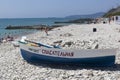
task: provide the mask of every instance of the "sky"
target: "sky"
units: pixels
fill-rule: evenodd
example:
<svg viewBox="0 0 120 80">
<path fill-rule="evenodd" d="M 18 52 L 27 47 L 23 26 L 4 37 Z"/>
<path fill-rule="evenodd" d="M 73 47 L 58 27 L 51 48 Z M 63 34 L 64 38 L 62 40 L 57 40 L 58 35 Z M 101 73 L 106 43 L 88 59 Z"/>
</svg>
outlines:
<svg viewBox="0 0 120 80">
<path fill-rule="evenodd" d="M 116 7 L 120 5 L 120 0 L 0 0 L 0 18 L 38 18 L 55 17 L 63 17 L 71 15 L 80 15 L 91 14 L 99 12 L 106 12 L 112 8 Z"/>
</svg>

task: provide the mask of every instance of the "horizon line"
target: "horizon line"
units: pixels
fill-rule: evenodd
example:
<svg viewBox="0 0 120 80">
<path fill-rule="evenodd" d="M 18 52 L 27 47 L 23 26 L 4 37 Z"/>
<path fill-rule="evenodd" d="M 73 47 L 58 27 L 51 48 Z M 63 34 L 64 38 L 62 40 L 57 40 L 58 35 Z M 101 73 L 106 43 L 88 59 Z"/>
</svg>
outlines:
<svg viewBox="0 0 120 80">
<path fill-rule="evenodd" d="M 63 16 L 65 17 L 11 17 L 5 18 L 7 17 L 1 18 L 0 19 L 13 19 L 20 18 L 18 19 L 23 18 L 21 19 L 26 18 L 66 18 L 67 16 Z M 78 14 L 68 15 L 68 16 L 79 15 L 90 15 L 100 13 L 107 13 L 105 12 L 96 12 L 96 13 L 84 14 Z"/>
</svg>

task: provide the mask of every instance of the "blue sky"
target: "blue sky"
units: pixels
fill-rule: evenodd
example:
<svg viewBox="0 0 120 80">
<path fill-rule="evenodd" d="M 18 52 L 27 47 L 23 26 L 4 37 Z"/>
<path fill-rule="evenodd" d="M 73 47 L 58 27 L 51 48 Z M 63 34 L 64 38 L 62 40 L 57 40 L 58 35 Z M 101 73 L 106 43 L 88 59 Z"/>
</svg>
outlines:
<svg viewBox="0 0 120 80">
<path fill-rule="evenodd" d="M 71 15 L 75 15 L 90 14 L 98 12 L 105 12 L 112 8 L 112 7 L 116 7 L 116 6 L 120 5 L 120 0 L 0 0 L 0 18 L 32 18 L 49 17 L 63 17 Z"/>
</svg>

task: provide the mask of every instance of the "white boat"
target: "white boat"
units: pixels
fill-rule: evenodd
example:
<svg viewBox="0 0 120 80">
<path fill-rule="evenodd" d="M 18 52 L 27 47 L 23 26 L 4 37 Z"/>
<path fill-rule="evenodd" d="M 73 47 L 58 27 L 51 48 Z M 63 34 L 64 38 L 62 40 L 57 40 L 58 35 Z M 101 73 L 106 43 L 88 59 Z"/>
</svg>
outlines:
<svg viewBox="0 0 120 80">
<path fill-rule="evenodd" d="M 29 62 L 38 63 L 43 63 L 60 64 L 71 64 L 86 65 L 103 66 L 110 66 L 115 64 L 115 61 L 116 49 L 95 49 L 79 50 L 67 50 L 59 48 L 55 48 L 52 46 L 47 45 L 39 43 L 28 41 L 24 42 L 20 42 L 20 46 L 21 54 L 24 59 Z"/>
</svg>

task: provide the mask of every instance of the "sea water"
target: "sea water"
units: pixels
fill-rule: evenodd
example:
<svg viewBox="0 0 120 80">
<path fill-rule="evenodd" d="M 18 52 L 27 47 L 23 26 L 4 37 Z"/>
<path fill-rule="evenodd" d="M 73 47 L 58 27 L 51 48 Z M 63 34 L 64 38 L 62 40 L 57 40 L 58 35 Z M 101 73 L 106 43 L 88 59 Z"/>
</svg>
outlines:
<svg viewBox="0 0 120 80">
<path fill-rule="evenodd" d="M 22 35 L 32 33 L 38 31 L 36 30 L 19 30 L 21 29 L 17 30 L 6 30 L 5 28 L 10 25 L 13 26 L 26 26 L 39 25 L 43 24 L 44 25 L 54 25 L 54 22 L 65 21 L 69 20 L 68 19 L 62 18 L 16 18 L 12 19 L 0 19 L 0 39 L 2 37 L 6 37 L 8 35 L 14 36 L 17 35 L 15 36 Z"/>
</svg>

